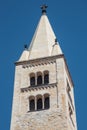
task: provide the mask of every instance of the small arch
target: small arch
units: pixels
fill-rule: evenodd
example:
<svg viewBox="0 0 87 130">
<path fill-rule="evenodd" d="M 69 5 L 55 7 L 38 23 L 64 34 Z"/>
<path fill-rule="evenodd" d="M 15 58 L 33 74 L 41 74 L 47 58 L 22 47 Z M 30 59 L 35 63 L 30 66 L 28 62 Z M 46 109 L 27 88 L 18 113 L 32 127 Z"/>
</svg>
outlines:
<svg viewBox="0 0 87 130">
<path fill-rule="evenodd" d="M 44 84 L 48 84 L 49 82 L 49 71 L 47 70 L 45 71 L 44 72 Z"/>
<path fill-rule="evenodd" d="M 36 97 L 33 96 L 29 97 L 29 109 L 30 111 L 34 111 L 35 109 L 35 98 Z"/>
<path fill-rule="evenodd" d="M 41 85 L 42 83 L 42 73 L 41 72 L 37 72 L 37 85 Z"/>
<path fill-rule="evenodd" d="M 50 105 L 50 98 L 49 94 L 45 94 L 44 97 L 44 109 L 49 109 Z"/>
<path fill-rule="evenodd" d="M 35 85 L 35 73 L 31 73 L 30 76 L 30 85 L 33 86 Z"/>
<path fill-rule="evenodd" d="M 45 97 L 50 96 L 50 94 L 49 93 L 45 93 L 44 96 Z"/>
<path fill-rule="evenodd" d="M 37 95 L 37 110 L 41 110 L 43 107 L 42 99 L 42 95 Z"/>
<path fill-rule="evenodd" d="M 32 95 L 30 97 L 29 95 L 29 100 L 34 99 L 36 98 Z"/>
<path fill-rule="evenodd" d="M 42 95 L 40 94 L 36 95 L 36 97 L 37 99 L 41 97 L 42 99 Z"/>
</svg>

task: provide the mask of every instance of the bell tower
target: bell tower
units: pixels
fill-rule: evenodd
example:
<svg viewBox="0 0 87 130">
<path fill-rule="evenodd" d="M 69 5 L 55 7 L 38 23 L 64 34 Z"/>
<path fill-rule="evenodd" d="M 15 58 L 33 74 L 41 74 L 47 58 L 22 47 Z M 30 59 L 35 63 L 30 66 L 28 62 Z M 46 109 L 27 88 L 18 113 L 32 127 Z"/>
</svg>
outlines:
<svg viewBox="0 0 87 130">
<path fill-rule="evenodd" d="M 15 72 L 14 91 L 13 100 L 12 113 L 11 126 L 10 130 L 77 130 L 76 118 L 75 107 L 74 98 L 74 94 L 73 90 L 74 88 L 71 76 L 67 65 L 66 60 L 58 42 L 50 23 L 46 14 L 46 10 L 47 6 L 43 5 L 42 7 L 41 5 L 42 13 L 42 14 L 39 22 L 31 42 L 29 48 L 25 47 L 25 49 L 22 54 L 20 58 L 15 64 Z"/>
</svg>

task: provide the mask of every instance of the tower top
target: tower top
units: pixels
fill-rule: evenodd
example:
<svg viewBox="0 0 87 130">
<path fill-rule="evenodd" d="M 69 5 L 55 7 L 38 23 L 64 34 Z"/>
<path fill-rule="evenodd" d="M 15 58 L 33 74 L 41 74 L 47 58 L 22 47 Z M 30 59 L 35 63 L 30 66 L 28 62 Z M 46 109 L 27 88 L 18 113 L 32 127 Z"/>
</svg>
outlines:
<svg viewBox="0 0 87 130">
<path fill-rule="evenodd" d="M 26 60 L 35 59 L 42 58 L 51 56 L 63 54 L 59 44 L 57 40 L 54 32 L 52 28 L 48 18 L 46 14 L 46 9 L 48 6 L 44 4 L 44 5 L 41 6 L 42 12 L 42 14 L 38 24 L 35 32 L 31 41 L 30 45 L 28 49 L 27 49 L 26 45 L 25 47 L 24 54 L 23 52 L 22 58 L 18 59 L 21 61 L 25 60 L 25 57 L 29 59 Z"/>
<path fill-rule="evenodd" d="M 49 7 L 45 4 L 41 6 L 42 12 L 42 14 L 46 14 L 46 8 Z"/>
</svg>

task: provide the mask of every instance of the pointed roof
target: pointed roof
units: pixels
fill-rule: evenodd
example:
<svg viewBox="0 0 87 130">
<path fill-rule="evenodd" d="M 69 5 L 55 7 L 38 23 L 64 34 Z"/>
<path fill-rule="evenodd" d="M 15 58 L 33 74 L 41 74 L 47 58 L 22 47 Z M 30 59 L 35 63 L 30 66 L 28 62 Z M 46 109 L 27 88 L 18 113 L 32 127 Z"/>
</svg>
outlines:
<svg viewBox="0 0 87 130">
<path fill-rule="evenodd" d="M 52 56 L 63 54 L 59 44 L 57 41 L 57 39 L 55 39 L 55 44 L 53 46 L 52 52 Z"/>
<path fill-rule="evenodd" d="M 57 55 L 62 53 L 61 49 L 58 42 L 57 46 L 56 44 L 55 46 L 55 41 L 56 37 L 50 23 L 48 18 L 46 14 L 46 10 L 47 6 L 46 5 L 42 5 L 44 6 L 41 6 L 42 11 L 42 15 L 39 22 L 33 37 L 29 47 L 28 49 L 29 51 L 28 60 L 31 59 L 35 59 L 39 58 L 46 57 L 53 55 Z"/>
<path fill-rule="evenodd" d="M 27 49 L 23 51 L 20 58 L 19 57 L 19 61 L 25 61 L 29 59 L 29 51 Z"/>
</svg>

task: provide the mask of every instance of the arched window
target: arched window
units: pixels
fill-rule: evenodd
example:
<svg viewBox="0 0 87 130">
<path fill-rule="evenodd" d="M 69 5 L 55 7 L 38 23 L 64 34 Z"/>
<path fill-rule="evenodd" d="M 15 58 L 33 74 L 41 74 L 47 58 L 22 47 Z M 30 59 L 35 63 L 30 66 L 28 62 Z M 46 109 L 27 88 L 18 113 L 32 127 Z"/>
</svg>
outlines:
<svg viewBox="0 0 87 130">
<path fill-rule="evenodd" d="M 36 74 L 32 73 L 30 75 L 30 85 L 33 86 L 35 85 L 35 75 Z"/>
<path fill-rule="evenodd" d="M 49 109 L 50 105 L 49 95 L 47 94 L 45 95 L 44 96 L 44 109 Z"/>
<path fill-rule="evenodd" d="M 41 110 L 42 108 L 42 98 L 39 98 L 37 101 L 37 110 Z"/>
<path fill-rule="evenodd" d="M 42 83 L 42 74 L 43 73 L 39 72 L 37 74 L 37 85 L 41 85 Z"/>
<path fill-rule="evenodd" d="M 32 95 L 29 99 L 29 108 L 30 106 L 29 110 L 31 111 L 34 111 L 35 109 L 35 99 Z"/>
<path fill-rule="evenodd" d="M 42 100 L 42 95 L 37 95 L 37 110 L 41 110 L 43 107 L 43 106 L 42 103 L 43 105 Z"/>
<path fill-rule="evenodd" d="M 44 84 L 48 84 L 49 82 L 49 73 L 50 72 L 46 71 L 44 73 Z"/>
</svg>

